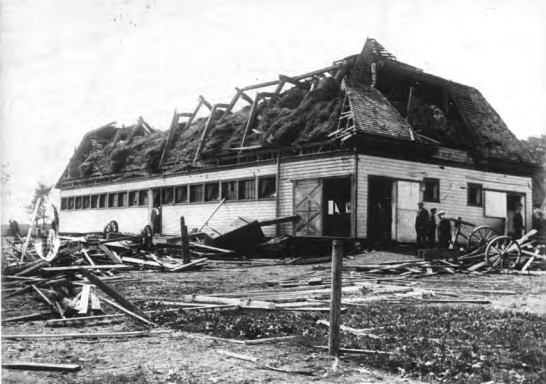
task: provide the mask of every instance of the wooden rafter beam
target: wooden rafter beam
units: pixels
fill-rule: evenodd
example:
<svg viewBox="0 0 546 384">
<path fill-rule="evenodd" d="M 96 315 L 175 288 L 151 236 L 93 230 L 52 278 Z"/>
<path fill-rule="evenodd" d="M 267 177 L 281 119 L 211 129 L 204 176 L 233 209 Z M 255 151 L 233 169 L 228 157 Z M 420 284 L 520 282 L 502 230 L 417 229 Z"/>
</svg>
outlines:
<svg viewBox="0 0 546 384">
<path fill-rule="evenodd" d="M 224 113 L 220 119 L 221 122 L 229 113 L 230 113 L 241 96 L 241 95 L 243 92 L 241 89 L 237 88 L 236 89 L 236 93 L 229 104 L 228 103 L 228 107 L 225 109 Z"/>
<path fill-rule="evenodd" d="M 259 102 L 262 97 L 262 93 L 257 93 L 254 100 L 253 101 L 247 122 L 242 140 L 240 148 L 244 148 L 246 140 L 246 139 L 251 129 L 253 124 L 256 117 L 257 109 Z"/>
<path fill-rule="evenodd" d="M 246 91 L 261 88 L 276 85 L 281 81 L 279 80 L 273 80 L 275 81 L 271 81 L 257 84 L 249 86 L 242 88 L 243 91 Z"/>
<path fill-rule="evenodd" d="M 173 115 L 172 121 L 169 130 L 165 144 L 163 148 L 162 154 L 160 159 L 159 168 L 160 168 L 160 170 L 164 163 L 167 151 L 171 144 L 174 137 L 174 134 L 178 125 L 179 117 L 177 110 L 175 108 Z"/>
<path fill-rule="evenodd" d="M 253 101 L 253 100 L 248 94 L 243 91 L 242 90 L 241 97 L 242 99 L 246 101 L 250 104 L 252 105 Z"/>
<path fill-rule="evenodd" d="M 199 158 L 202 152 L 208 136 L 214 124 L 213 123 L 214 115 L 218 109 L 226 108 L 229 104 L 216 104 L 212 106 L 211 111 L 206 124 L 203 130 L 199 143 L 193 162 L 195 163 Z"/>
<path fill-rule="evenodd" d="M 212 107 L 213 108 L 211 104 L 201 95 L 199 95 L 199 99 L 203 104 L 204 105 L 210 110 L 212 111 Z"/>
<path fill-rule="evenodd" d="M 304 83 L 294 78 L 284 75 L 279 75 L 279 79 L 283 82 L 292 84 L 299 88 L 306 90 L 309 90 L 311 86 L 310 84 L 306 83 Z"/>
</svg>

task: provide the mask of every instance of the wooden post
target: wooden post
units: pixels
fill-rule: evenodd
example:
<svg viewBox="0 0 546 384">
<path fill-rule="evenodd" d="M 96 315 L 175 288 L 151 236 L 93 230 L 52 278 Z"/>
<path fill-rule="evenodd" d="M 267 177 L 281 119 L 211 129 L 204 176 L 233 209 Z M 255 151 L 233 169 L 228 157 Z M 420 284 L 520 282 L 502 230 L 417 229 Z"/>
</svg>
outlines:
<svg viewBox="0 0 546 384">
<path fill-rule="evenodd" d="M 187 227 L 185 224 L 185 220 L 183 216 L 180 217 L 181 233 L 181 247 L 182 253 L 183 263 L 186 264 L 190 263 L 189 244 L 188 233 Z"/>
<path fill-rule="evenodd" d="M 329 355 L 334 356 L 338 356 L 340 345 L 340 313 L 341 304 L 342 268 L 343 248 L 341 240 L 333 240 L 332 257 L 332 273 L 331 294 L 330 317 L 329 340 Z"/>
</svg>

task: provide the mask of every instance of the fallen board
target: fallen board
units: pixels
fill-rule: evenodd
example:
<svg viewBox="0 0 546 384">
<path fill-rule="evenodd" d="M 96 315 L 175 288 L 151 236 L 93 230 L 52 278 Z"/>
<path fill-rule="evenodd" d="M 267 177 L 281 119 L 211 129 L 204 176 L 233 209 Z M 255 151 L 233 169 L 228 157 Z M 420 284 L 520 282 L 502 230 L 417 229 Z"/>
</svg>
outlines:
<svg viewBox="0 0 546 384">
<path fill-rule="evenodd" d="M 27 370 L 50 371 L 75 372 L 81 370 L 81 366 L 76 364 L 54 364 L 44 363 L 22 362 L 14 362 L 10 363 L 3 363 L 2 366 L 3 369 L 12 369 Z"/>
</svg>

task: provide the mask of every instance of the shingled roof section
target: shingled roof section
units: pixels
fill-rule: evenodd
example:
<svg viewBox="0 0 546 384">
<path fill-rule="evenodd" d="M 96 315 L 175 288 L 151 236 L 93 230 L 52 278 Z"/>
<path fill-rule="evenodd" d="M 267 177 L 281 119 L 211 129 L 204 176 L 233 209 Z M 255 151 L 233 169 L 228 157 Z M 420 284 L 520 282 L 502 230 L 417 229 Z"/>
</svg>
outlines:
<svg viewBox="0 0 546 384">
<path fill-rule="evenodd" d="M 388 136 L 404 140 L 412 140 L 411 133 L 411 127 L 388 101 L 381 92 L 376 89 L 365 85 L 351 86 L 347 85 L 346 90 L 353 113 L 357 131 L 370 134 Z"/>
<path fill-rule="evenodd" d="M 522 144 L 510 130 L 499 115 L 487 101 L 479 91 L 474 88 L 458 84 L 451 83 L 451 89 L 462 113 L 465 115 L 467 123 L 475 134 L 480 155 L 486 158 L 502 159 L 520 162 L 533 163 L 531 155 L 524 148 Z"/>
</svg>

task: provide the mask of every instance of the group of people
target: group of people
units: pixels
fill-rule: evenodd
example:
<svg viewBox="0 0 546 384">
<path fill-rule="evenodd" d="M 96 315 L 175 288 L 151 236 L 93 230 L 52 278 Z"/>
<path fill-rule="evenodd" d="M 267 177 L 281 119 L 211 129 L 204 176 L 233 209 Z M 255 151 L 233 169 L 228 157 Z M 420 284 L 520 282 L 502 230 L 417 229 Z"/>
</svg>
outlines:
<svg viewBox="0 0 546 384">
<path fill-rule="evenodd" d="M 432 247 L 436 245 L 436 234 L 438 234 L 438 245 L 443 248 L 448 248 L 451 237 L 451 222 L 445 218 L 445 211 L 441 211 L 437 212 L 437 208 L 433 208 L 429 211 L 424 207 L 424 203 L 420 202 L 418 205 L 418 210 L 415 223 L 415 227 L 417 238 L 417 244 L 420 248 L 425 246 Z M 436 214 L 438 216 L 439 222 L 436 221 Z"/>
</svg>

